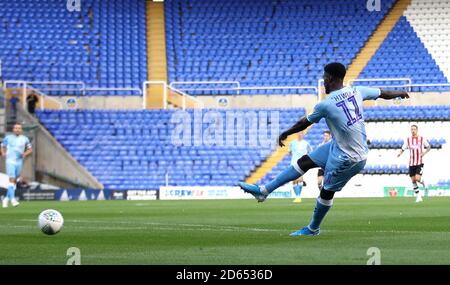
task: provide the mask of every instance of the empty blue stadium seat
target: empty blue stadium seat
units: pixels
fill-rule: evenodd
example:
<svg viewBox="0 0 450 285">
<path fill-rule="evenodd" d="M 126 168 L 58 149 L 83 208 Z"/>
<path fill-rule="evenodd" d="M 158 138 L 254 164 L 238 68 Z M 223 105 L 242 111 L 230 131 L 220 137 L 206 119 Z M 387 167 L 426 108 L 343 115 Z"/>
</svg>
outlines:
<svg viewBox="0 0 450 285">
<path fill-rule="evenodd" d="M 173 135 L 176 124 L 172 123 L 170 118 L 180 110 L 157 110 L 135 111 L 101 110 L 57 111 L 45 110 L 37 113 L 39 119 L 68 151 L 109 189 L 158 189 L 166 183 L 166 174 L 169 178 L 169 184 L 174 186 L 203 185 L 231 186 L 244 179 L 273 151 L 278 133 L 272 134 L 268 124 L 269 135 L 273 139 L 267 142 L 263 141 L 253 145 L 248 142 L 238 143 L 237 138 L 241 137 L 248 138 L 250 134 L 259 135 L 247 123 L 240 127 L 234 126 L 235 143 L 229 145 L 225 142 L 223 146 L 209 145 L 204 142 L 200 145 L 194 145 L 195 141 L 190 137 L 188 145 L 178 145 L 173 142 Z M 274 109 L 213 110 L 215 114 L 219 114 L 223 120 L 225 129 L 227 115 L 244 116 L 254 112 L 256 119 L 260 116 L 259 112 L 265 112 L 269 121 L 276 124 L 271 118 L 271 112 L 281 112 L 280 129 L 286 129 L 305 113 L 305 109 Z M 192 118 L 194 111 L 188 111 Z M 194 129 L 194 119 L 190 125 Z M 222 138 L 226 139 L 226 132 Z"/>
<path fill-rule="evenodd" d="M 135 87 L 140 86 L 147 76 L 146 53 L 146 13 L 145 0 L 137 0 L 133 1 L 123 0 L 106 1 L 82 0 L 81 12 L 67 10 L 66 1 L 52 0 L 47 1 L 31 0 L 10 1 L 6 0 L 0 0 L 0 15 L 3 24 L 0 30 L 0 35 L 4 48 L 0 48 L 0 56 L 3 66 L 3 78 L 8 80 L 45 81 L 84 81 L 89 86 L 122 87 Z M 56 94 L 60 95 L 64 93 L 48 91 L 49 95 Z"/>
<path fill-rule="evenodd" d="M 305 0 L 285 0 L 281 1 L 263 0 L 217 0 L 195 1 L 174 0 L 165 2 L 167 52 L 169 81 L 239 81 L 244 86 L 297 86 L 302 85 L 317 86 L 317 80 L 322 77 L 323 67 L 327 62 L 338 61 L 348 65 L 395 1 L 393 0 L 384 1 L 380 11 L 375 13 L 369 12 L 364 1 L 354 0 L 327 0 L 323 1 Z M 312 93 L 312 90 L 243 90 L 239 94 L 293 94 Z M 193 95 L 211 94 L 210 92 L 199 90 L 187 92 Z M 336 34 L 345 34 L 345 37 L 337 37 Z M 223 91 L 234 95 L 233 91 Z M 343 4 L 347 9 L 341 9 Z"/>
<path fill-rule="evenodd" d="M 441 70 L 411 26 L 406 17 L 402 16 L 399 21 L 361 73 L 358 79 L 369 78 L 384 78 L 388 77 L 395 78 L 410 78 L 413 84 L 429 83 L 438 83 L 449 84 L 448 80 Z M 413 87 L 411 91 L 416 92 L 435 92 L 450 91 L 450 87 L 422 86 L 424 87 Z M 408 83 L 405 81 L 385 81 L 384 85 L 396 85 Z M 383 82 L 375 82 L 378 84 L 383 85 Z"/>
</svg>

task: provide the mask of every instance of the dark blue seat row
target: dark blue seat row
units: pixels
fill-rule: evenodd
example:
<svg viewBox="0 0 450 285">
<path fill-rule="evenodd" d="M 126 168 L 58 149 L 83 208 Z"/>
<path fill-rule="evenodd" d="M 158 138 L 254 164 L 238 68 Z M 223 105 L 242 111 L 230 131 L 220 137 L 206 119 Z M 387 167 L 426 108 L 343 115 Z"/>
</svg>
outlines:
<svg viewBox="0 0 450 285">
<path fill-rule="evenodd" d="M 368 142 L 369 148 L 372 149 L 397 149 L 401 148 L 404 142 L 402 139 L 394 139 L 386 140 L 380 139 L 382 140 L 373 139 Z M 438 139 L 433 138 L 429 140 L 429 141 L 431 148 L 435 148 L 437 149 L 442 148 L 443 143 L 446 143 L 445 139 L 442 138 Z"/>
<path fill-rule="evenodd" d="M 281 130 L 287 128 L 305 113 L 305 109 L 294 109 L 275 108 L 271 109 L 202 110 L 202 114 L 210 113 L 220 117 L 224 123 L 222 127 L 224 141 L 223 145 L 209 144 L 202 135 L 199 145 L 191 132 L 187 141 L 182 144 L 175 143 L 173 135 L 177 126 L 175 116 L 181 114 L 179 110 L 114 111 L 108 110 L 62 111 L 42 111 L 37 113 L 40 120 L 46 127 L 70 153 L 109 189 L 157 189 L 165 184 L 168 177 L 170 185 L 190 186 L 195 185 L 206 185 L 231 186 L 246 178 L 273 151 L 278 133 L 272 134 L 270 141 L 260 141 L 258 131 L 263 125 L 271 132 L 271 123 L 276 124 L 275 118 L 270 114 L 277 114 L 280 119 L 279 125 Z M 250 118 L 252 114 L 258 120 L 255 128 L 247 123 L 241 127 L 233 126 L 232 132 L 226 124 L 228 116 Z M 192 120 L 188 125 L 194 130 L 194 111 L 186 111 Z M 236 139 L 227 140 L 227 135 L 234 134 Z M 205 133 L 210 125 L 205 123 L 202 127 Z M 251 143 L 254 138 L 258 140 L 256 144 Z M 260 119 L 264 114 L 267 121 Z M 239 143 L 239 138 L 247 139 Z"/>
<path fill-rule="evenodd" d="M 0 56 L 2 60 L 3 74 L 4 79 L 9 80 L 42 81 L 83 81 L 89 86 L 122 87 L 139 87 L 147 77 L 146 50 L 146 13 L 145 0 L 137 0 L 133 1 L 123 0 L 106 1 L 82 0 L 81 11 L 68 12 L 65 1 L 52 0 L 48 1 L 30 0 L 14 1 L 0 0 L 0 16 L 3 20 L 0 30 Z M 48 95 L 74 95 L 67 91 L 51 91 Z M 112 95 L 129 95 L 113 93 Z"/>
<path fill-rule="evenodd" d="M 361 73 L 359 78 L 384 78 L 388 77 L 395 78 L 410 78 L 414 84 L 420 84 L 439 83 L 448 84 L 449 82 L 416 33 L 406 18 L 403 15 L 399 21 Z M 423 86 L 421 87 L 413 87 L 411 91 L 416 92 L 435 92 L 450 91 L 450 86 Z"/>
<path fill-rule="evenodd" d="M 442 105 L 444 106 L 400 106 L 378 107 L 373 107 L 365 108 L 364 113 L 366 121 L 408 121 L 412 120 L 421 121 L 433 121 L 438 120 L 442 121 L 446 120 L 450 120 L 450 107 Z"/>
<path fill-rule="evenodd" d="M 173 0 L 165 2 L 167 55 L 169 76 L 169 81 L 226 80 L 240 81 L 245 86 L 297 86 L 302 85 L 317 86 L 317 81 L 322 75 L 322 69 L 325 64 L 332 61 L 339 61 L 348 65 L 395 1 L 389 0 L 384 2 L 380 12 L 370 13 L 365 7 L 365 3 L 358 0 L 344 1 L 327 0 L 323 1 L 305 0 L 286 0 L 282 1 L 260 0 L 239 1 L 235 0 L 221 1 L 216 0 L 198 1 Z M 240 94 L 291 94 L 316 93 L 310 90 L 243 90 Z M 194 95 L 211 94 L 207 91 L 201 90 L 187 92 Z M 345 37 L 336 37 L 335 34 L 345 34 Z M 345 5 L 346 9 L 341 9 L 341 5 Z M 236 94 L 229 90 L 228 94 Z"/>
</svg>

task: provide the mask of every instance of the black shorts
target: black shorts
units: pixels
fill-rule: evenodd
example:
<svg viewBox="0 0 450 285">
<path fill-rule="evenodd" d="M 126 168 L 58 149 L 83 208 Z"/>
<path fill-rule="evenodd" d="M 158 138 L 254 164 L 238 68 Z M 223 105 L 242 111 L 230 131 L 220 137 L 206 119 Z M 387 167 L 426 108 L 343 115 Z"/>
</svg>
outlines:
<svg viewBox="0 0 450 285">
<path fill-rule="evenodd" d="M 320 176 L 324 176 L 324 170 L 321 168 L 319 168 L 318 173 L 318 178 Z"/>
<path fill-rule="evenodd" d="M 423 169 L 424 164 L 420 164 L 422 165 L 410 166 L 409 167 L 409 176 L 412 177 L 416 175 L 422 175 Z"/>
</svg>

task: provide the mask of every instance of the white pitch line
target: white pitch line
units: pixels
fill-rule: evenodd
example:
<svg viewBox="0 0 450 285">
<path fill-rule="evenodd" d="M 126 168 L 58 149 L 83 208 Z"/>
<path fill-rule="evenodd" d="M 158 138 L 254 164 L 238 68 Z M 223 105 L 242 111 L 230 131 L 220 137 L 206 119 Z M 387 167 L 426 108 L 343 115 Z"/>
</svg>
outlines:
<svg viewBox="0 0 450 285">
<path fill-rule="evenodd" d="M 183 230 L 213 231 L 233 231 L 256 232 L 291 232 L 296 229 L 276 229 L 258 228 L 248 227 L 226 226 L 203 224 L 189 224 L 150 222 L 136 222 L 114 221 L 84 220 L 70 220 L 70 223 L 83 223 L 87 224 L 94 223 L 108 226 L 96 226 L 92 227 L 86 226 L 80 226 L 75 228 L 85 228 L 115 230 L 113 229 L 122 230 L 140 229 L 144 230 L 149 229 L 172 230 L 180 230 L 173 227 L 183 227 Z M 433 232 L 429 231 L 423 232 L 419 231 L 397 230 L 342 230 L 326 229 L 321 232 L 352 233 L 389 234 L 439 234 L 450 235 L 450 232 Z M 124 224 L 129 225 L 144 225 L 144 227 L 132 227 L 134 226 L 126 227 L 111 227 L 115 224 L 122 225 Z M 35 221 L 33 220 L 26 220 L 24 219 L 20 221 Z M 145 225 L 152 226 L 157 226 L 155 227 L 145 227 Z M 188 229 L 193 228 L 195 229 Z"/>
<path fill-rule="evenodd" d="M 184 224 L 172 223 L 174 224 L 169 223 L 151 222 L 136 222 L 114 221 L 110 221 L 104 222 L 106 221 L 90 220 L 70 220 L 70 223 L 83 223 L 90 224 L 94 223 L 111 225 L 115 224 L 138 225 L 160 226 L 160 228 L 168 227 L 171 230 L 180 230 L 172 227 L 193 227 L 197 230 L 216 230 L 239 231 L 254 231 L 259 232 L 264 231 L 268 232 L 273 231 L 282 231 L 280 230 L 271 229 L 255 228 L 244 227 L 230 226 L 220 226 L 204 224 Z M 20 220 L 30 222 L 35 220 L 24 219 Z M 144 229 L 148 229 L 148 227 L 139 227 Z M 130 229 L 132 227 L 122 227 Z M 95 227 L 98 228 L 98 226 Z"/>
</svg>

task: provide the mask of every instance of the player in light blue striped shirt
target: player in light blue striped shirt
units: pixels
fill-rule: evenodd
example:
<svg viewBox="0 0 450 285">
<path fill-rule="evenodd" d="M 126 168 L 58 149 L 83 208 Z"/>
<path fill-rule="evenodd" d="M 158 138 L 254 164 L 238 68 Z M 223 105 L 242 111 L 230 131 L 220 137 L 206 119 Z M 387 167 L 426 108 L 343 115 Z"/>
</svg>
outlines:
<svg viewBox="0 0 450 285">
<path fill-rule="evenodd" d="M 324 182 L 313 213 L 312 219 L 308 225 L 292 233 L 291 236 L 316 235 L 320 234 L 320 224 L 332 205 L 335 192 L 341 190 L 350 179 L 364 168 L 368 152 L 363 110 L 363 100 L 374 100 L 378 98 L 388 99 L 401 98 L 409 98 L 408 93 L 401 91 L 388 91 L 375 88 L 344 86 L 343 82 L 346 72 L 345 66 L 340 63 L 330 63 L 324 67 L 324 81 L 325 91 L 328 97 L 317 104 L 308 116 L 304 116 L 294 125 L 279 136 L 279 145 L 284 146 L 283 141 L 290 135 L 302 131 L 314 123 L 318 123 L 324 117 L 332 135 L 332 140 L 322 145 L 307 155 L 302 156 L 295 165 L 291 166 L 280 174 L 273 180 L 265 185 L 260 186 L 240 182 L 239 186 L 246 192 L 250 193 L 260 202 L 264 201 L 269 194 L 279 187 L 290 181 L 296 180 L 310 169 L 319 167 L 324 169 Z"/>
<path fill-rule="evenodd" d="M 18 206 L 19 204 L 15 198 L 15 193 L 17 180 L 20 176 L 23 165 L 23 162 L 26 157 L 32 153 L 32 149 L 31 144 L 29 140 L 26 136 L 22 135 L 22 126 L 20 123 L 16 123 L 13 128 L 13 134 L 7 135 L 3 140 L 1 144 L 1 153 L 4 158 L 5 156 L 6 171 L 9 178 L 9 183 L 6 197 L 3 199 L 2 204 L 3 208 L 8 207 L 9 200 L 14 207 Z"/>
</svg>

